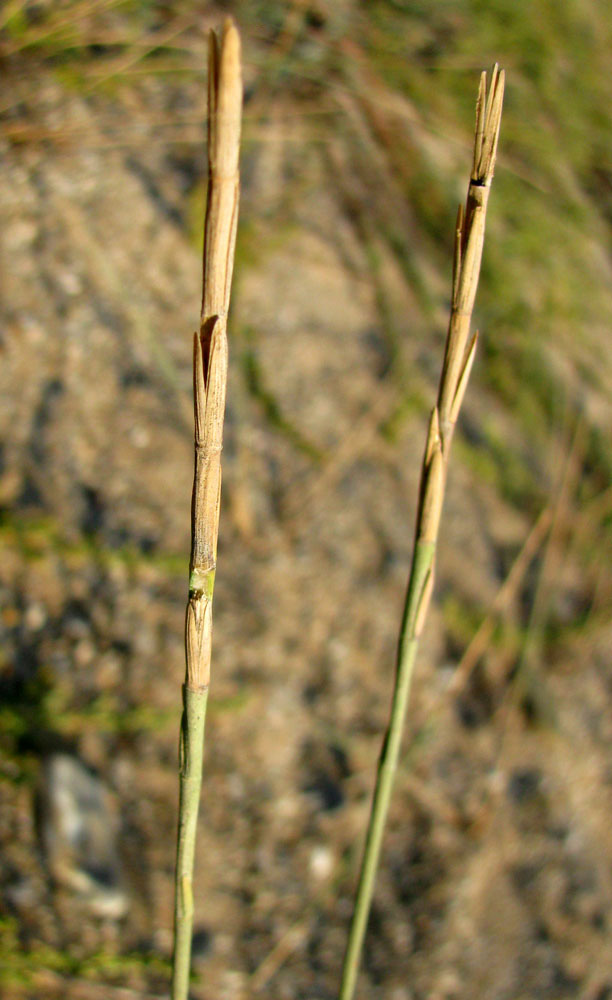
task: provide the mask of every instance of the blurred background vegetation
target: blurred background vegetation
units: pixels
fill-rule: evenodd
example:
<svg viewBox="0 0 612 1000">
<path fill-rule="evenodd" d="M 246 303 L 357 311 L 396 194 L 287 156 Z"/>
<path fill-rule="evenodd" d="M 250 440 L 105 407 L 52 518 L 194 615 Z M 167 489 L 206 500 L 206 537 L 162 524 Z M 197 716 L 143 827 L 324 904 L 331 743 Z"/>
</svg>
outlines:
<svg viewBox="0 0 612 1000">
<path fill-rule="evenodd" d="M 203 814 L 199 997 L 333 997 L 377 748 L 390 688 L 394 640 L 410 551 L 416 473 L 446 332 L 454 216 L 467 188 L 477 75 L 497 60 L 508 73 L 505 107 L 476 314 L 481 346 L 457 440 L 433 622 L 427 633 L 401 789 L 363 975 L 371 997 L 609 997 L 609 831 L 611 670 L 612 416 L 612 19 L 604 0 L 386 2 L 200 3 L 195 0 L 7 0 L 0 9 L 1 307 L 0 496 L 1 840 L 4 847 L 0 969 L 4 997 L 162 994 L 169 950 L 175 763 L 191 467 L 189 337 L 198 309 L 204 172 L 207 30 L 229 13 L 238 21 L 244 45 L 245 101 L 240 228 L 237 253 L 216 646 L 217 668 L 208 781 L 215 802 Z M 49 873 L 39 816 L 44 761 L 59 752 L 77 756 L 108 783 L 120 821 L 129 916 L 103 921 Z M 489 623 L 486 643 L 451 695 L 447 687 L 482 621 Z M 547 518 L 527 560 L 521 549 L 543 510 Z M 501 903 L 500 927 L 486 884 Z"/>
</svg>

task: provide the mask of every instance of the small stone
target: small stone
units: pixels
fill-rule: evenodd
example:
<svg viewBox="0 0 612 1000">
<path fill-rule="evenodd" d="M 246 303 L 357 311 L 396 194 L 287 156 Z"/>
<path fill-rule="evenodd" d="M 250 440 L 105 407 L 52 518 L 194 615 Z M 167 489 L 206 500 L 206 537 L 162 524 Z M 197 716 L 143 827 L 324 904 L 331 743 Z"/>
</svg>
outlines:
<svg viewBox="0 0 612 1000">
<path fill-rule="evenodd" d="M 4 237 L 7 248 L 12 251 L 22 251 L 31 246 L 38 232 L 38 227 L 36 223 L 33 219 L 17 219 L 5 229 Z"/>
<path fill-rule="evenodd" d="M 43 605 L 39 603 L 32 603 L 27 608 L 24 614 L 24 625 L 28 631 L 40 631 L 46 623 L 47 619 L 46 611 Z"/>
<path fill-rule="evenodd" d="M 91 642 L 87 639 L 81 639 L 76 645 L 74 651 L 74 660 L 77 666 L 81 667 L 85 667 L 89 665 L 93 662 L 95 655 L 95 648 Z"/>
<path fill-rule="evenodd" d="M 67 295 L 74 296 L 81 293 L 83 286 L 80 278 L 73 270 L 59 270 L 56 275 L 57 280 L 61 288 Z"/>
<path fill-rule="evenodd" d="M 42 841 L 50 872 L 57 882 L 73 890 L 83 901 L 94 915 L 112 920 L 119 920 L 127 913 L 128 905 L 117 848 L 118 818 L 113 808 L 110 794 L 102 782 L 88 771 L 79 760 L 66 754 L 58 753 L 49 757 L 44 764 L 39 797 Z"/>
<path fill-rule="evenodd" d="M 150 443 L 150 435 L 148 430 L 144 426 L 136 425 L 130 429 L 129 434 L 130 440 L 136 448 L 142 449 L 148 447 Z"/>
<path fill-rule="evenodd" d="M 6 895 L 8 900 L 17 910 L 34 909 L 35 905 L 39 905 L 40 901 L 31 880 L 24 878 L 6 888 Z"/>
<path fill-rule="evenodd" d="M 323 881 L 329 878 L 332 872 L 334 861 L 332 853 L 330 849 L 322 844 L 313 848 L 309 861 L 309 865 L 312 876 L 319 881 Z"/>
</svg>

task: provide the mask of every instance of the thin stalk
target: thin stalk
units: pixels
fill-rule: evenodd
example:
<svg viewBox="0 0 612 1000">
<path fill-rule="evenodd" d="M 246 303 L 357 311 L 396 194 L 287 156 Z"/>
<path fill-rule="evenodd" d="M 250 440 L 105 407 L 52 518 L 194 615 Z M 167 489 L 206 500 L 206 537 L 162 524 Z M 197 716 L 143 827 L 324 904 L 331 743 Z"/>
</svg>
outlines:
<svg viewBox="0 0 612 1000">
<path fill-rule="evenodd" d="M 204 230 L 203 293 L 199 333 L 194 334 L 194 377 L 195 452 L 191 518 L 192 530 L 189 584 L 185 629 L 186 677 L 183 687 L 183 710 L 180 738 L 180 785 L 175 888 L 175 909 L 172 1000 L 187 1000 L 189 983 L 193 916 L 193 873 L 197 823 L 201 785 L 205 717 L 209 683 L 212 637 L 212 606 L 216 564 L 221 478 L 221 457 L 227 374 L 227 321 L 234 254 L 239 196 L 239 148 L 242 96 L 239 35 L 231 19 L 225 22 L 220 39 L 211 31 L 208 74 L 208 195 Z"/>
<path fill-rule="evenodd" d="M 504 87 L 504 74 L 495 65 L 487 96 L 485 72 L 481 77 L 477 103 L 473 165 L 465 209 L 460 205 L 456 227 L 451 312 L 437 402 L 431 414 L 422 467 L 413 556 L 398 644 L 395 683 L 389 723 L 380 754 L 374 794 L 352 920 L 342 974 L 340 1000 L 351 1000 L 355 991 L 364 938 L 368 920 L 384 830 L 396 771 L 418 644 L 433 589 L 436 548 L 451 442 L 476 351 L 477 333 L 470 340 L 470 324 L 477 287 L 484 240 L 486 210 L 496 157 Z"/>
</svg>

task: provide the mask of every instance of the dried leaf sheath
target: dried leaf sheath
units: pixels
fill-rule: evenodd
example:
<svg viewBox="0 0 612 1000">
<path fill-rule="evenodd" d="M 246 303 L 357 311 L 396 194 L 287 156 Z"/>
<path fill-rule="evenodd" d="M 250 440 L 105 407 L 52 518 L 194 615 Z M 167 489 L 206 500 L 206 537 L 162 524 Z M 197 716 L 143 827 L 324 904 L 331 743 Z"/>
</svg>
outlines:
<svg viewBox="0 0 612 1000">
<path fill-rule="evenodd" d="M 195 460 L 191 515 L 192 531 L 189 584 L 185 629 L 186 677 L 183 692 L 184 709 L 181 723 L 179 820 L 175 886 L 175 926 L 171 1000 L 186 1000 L 188 994 L 193 916 L 193 872 L 202 769 L 205 718 L 210 672 L 212 637 L 212 605 L 216 564 L 221 481 L 221 462 L 228 356 L 226 331 L 235 244 L 239 193 L 238 165 L 242 93 L 239 34 L 230 19 L 225 23 L 220 41 L 211 32 L 208 79 L 208 194 L 204 233 L 203 290 L 200 330 L 195 336 L 193 358 Z"/>
<path fill-rule="evenodd" d="M 342 973 L 340 1000 L 353 1000 L 363 943 L 368 920 L 384 830 L 397 764 L 418 645 L 433 590 L 436 548 L 452 437 L 475 355 L 477 334 L 470 339 L 470 323 L 476 293 L 483 247 L 487 203 L 495 162 L 503 98 L 504 76 L 495 66 L 487 98 L 485 73 L 481 77 L 477 103 L 473 164 L 465 211 L 460 206 L 457 219 L 453 266 L 451 312 L 437 402 L 431 414 L 422 466 L 413 555 L 398 646 L 396 675 L 389 723 L 380 754 L 374 794 L 352 920 Z"/>
<path fill-rule="evenodd" d="M 228 356 L 226 331 L 236 235 L 239 191 L 238 163 L 242 94 L 239 35 L 230 21 L 224 27 L 220 49 L 216 36 L 211 32 L 209 56 L 208 189 L 203 258 L 203 292 L 200 333 L 194 337 L 195 468 L 192 501 L 192 544 L 190 564 L 189 598 L 186 627 L 187 685 L 195 689 L 209 683 L 212 618 L 210 609 L 214 584 L 218 530 L 221 481 L 221 459 Z"/>
</svg>

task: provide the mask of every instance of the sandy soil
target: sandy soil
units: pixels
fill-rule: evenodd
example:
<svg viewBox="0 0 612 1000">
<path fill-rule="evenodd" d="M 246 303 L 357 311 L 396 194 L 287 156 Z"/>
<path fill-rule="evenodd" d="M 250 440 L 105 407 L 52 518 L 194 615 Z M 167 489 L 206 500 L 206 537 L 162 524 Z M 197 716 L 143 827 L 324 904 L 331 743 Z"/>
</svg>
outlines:
<svg viewBox="0 0 612 1000">
<path fill-rule="evenodd" d="M 176 113 L 201 121 L 203 96 L 195 82 L 171 87 L 149 80 L 132 102 L 70 94 L 49 78 L 28 121 L 44 138 L 18 143 L 0 135 L 2 307 L 0 386 L 0 645 L 5 728 L 0 769 L 0 846 L 4 920 L 13 921 L 29 975 L 20 979 L 6 953 L 3 997 L 144 997 L 165 995 L 167 972 L 146 958 L 170 955 L 178 729 L 191 474 L 191 335 L 198 310 L 200 265 L 190 231 L 201 188 L 200 126 L 186 126 L 175 142 L 155 123 Z M 337 174 L 344 147 L 313 143 L 307 120 L 280 107 L 246 134 L 242 222 L 233 310 L 213 674 L 197 862 L 194 1000 L 321 1000 L 335 996 L 376 761 L 390 696 L 396 636 L 410 556 L 418 468 L 444 335 L 447 273 L 424 273 L 432 312 L 425 317 L 389 250 L 374 244 L 401 343 L 399 379 L 371 271 L 371 250 L 350 200 L 360 179 Z M 589 636 L 534 650 L 535 677 L 515 683 L 516 665 L 542 560 L 537 558 L 503 612 L 504 624 L 460 694 L 446 690 L 465 647 L 505 579 L 538 513 L 502 496 L 457 450 L 445 508 L 436 595 L 422 644 L 404 750 L 365 954 L 361 995 L 382 1000 L 500 1000 L 610 997 L 611 630 L 596 607 Z M 36 817 L 42 763 L 59 750 L 74 754 L 104 781 L 120 826 L 119 846 L 130 909 L 120 920 L 97 918 L 79 894 L 51 879 Z M 592 598 L 576 556 L 565 550 L 552 568 L 556 622 L 571 622 Z M 529 444 L 476 376 L 466 408 L 465 435 L 485 411 L 520 448 Z M 407 379 L 414 402 L 387 431 L 406 393 Z M 49 957 L 70 955 L 72 970 Z M 101 972 L 89 960 L 106 955 Z"/>
</svg>

